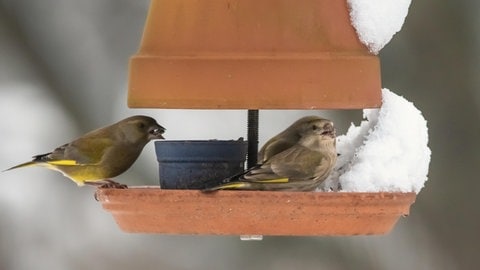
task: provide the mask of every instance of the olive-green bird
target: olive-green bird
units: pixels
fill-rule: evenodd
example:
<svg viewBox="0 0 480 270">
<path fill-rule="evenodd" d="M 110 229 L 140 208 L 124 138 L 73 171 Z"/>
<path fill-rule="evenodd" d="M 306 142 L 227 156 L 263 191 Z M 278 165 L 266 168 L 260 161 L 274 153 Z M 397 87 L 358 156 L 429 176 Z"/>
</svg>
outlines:
<svg viewBox="0 0 480 270">
<path fill-rule="evenodd" d="M 332 121 L 316 116 L 308 116 L 298 120 L 285 130 L 269 140 L 262 148 L 259 152 L 258 156 L 259 164 L 241 174 L 228 179 L 228 183 L 204 190 L 211 191 L 227 189 L 258 190 L 310 191 L 315 189 L 327 178 L 335 164 L 337 155 L 336 148 L 335 129 Z"/>
<path fill-rule="evenodd" d="M 126 186 L 118 183 L 110 179 L 121 174 L 131 167 L 138 157 L 146 144 L 151 140 L 165 138 L 161 135 L 165 132 L 165 128 L 159 125 L 153 118 L 146 116 L 132 116 L 109 126 L 94 130 L 74 140 L 55 149 L 49 153 L 34 156 L 32 161 L 20 164 L 6 170 L 30 166 L 40 166 L 59 171 L 72 180 L 81 187 L 85 184 L 104 187 L 126 188 Z"/>
</svg>

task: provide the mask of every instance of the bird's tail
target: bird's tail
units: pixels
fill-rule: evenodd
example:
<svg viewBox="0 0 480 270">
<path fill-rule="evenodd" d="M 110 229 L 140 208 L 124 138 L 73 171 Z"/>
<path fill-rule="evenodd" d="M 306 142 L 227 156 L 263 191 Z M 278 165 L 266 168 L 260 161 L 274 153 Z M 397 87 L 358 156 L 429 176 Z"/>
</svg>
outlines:
<svg viewBox="0 0 480 270">
<path fill-rule="evenodd" d="M 274 179 L 261 180 L 243 181 L 239 181 L 231 182 L 223 184 L 202 190 L 204 192 L 211 192 L 221 190 L 259 190 L 264 189 L 265 185 L 271 184 L 275 184 L 288 183 L 290 179 L 286 178 L 278 178 Z"/>
<path fill-rule="evenodd" d="M 251 183 L 247 182 L 232 182 L 224 184 L 223 184 L 209 188 L 204 189 L 201 191 L 206 192 L 212 192 L 220 190 L 232 190 L 239 189 L 241 190 L 250 189 Z"/>
<path fill-rule="evenodd" d="M 18 165 L 12 167 L 4 170 L 1 172 L 4 172 L 15 169 L 19 168 L 32 166 L 37 165 L 38 162 L 34 161 L 30 161 L 28 162 L 22 163 Z"/>
</svg>

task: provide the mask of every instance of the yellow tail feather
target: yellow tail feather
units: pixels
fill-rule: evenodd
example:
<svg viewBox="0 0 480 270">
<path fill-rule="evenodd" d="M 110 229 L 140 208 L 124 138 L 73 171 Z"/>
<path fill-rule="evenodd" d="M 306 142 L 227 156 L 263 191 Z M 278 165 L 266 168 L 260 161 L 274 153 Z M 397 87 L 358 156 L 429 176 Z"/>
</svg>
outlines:
<svg viewBox="0 0 480 270">
<path fill-rule="evenodd" d="M 211 192 L 220 190 L 231 189 L 237 189 L 242 188 L 248 185 L 248 183 L 240 182 L 231 182 L 233 183 L 229 183 L 202 190 L 204 192 Z"/>
<path fill-rule="evenodd" d="M 232 182 L 234 183 L 230 183 L 219 186 L 214 188 L 214 190 L 230 189 L 234 189 L 241 188 L 246 186 L 246 183 L 238 182 Z"/>
</svg>

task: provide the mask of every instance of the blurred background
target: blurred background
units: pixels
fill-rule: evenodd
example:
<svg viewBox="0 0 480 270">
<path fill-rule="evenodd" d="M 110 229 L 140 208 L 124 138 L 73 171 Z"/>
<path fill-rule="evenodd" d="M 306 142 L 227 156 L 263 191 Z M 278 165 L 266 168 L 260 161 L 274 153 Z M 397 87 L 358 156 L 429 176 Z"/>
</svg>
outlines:
<svg viewBox="0 0 480 270">
<path fill-rule="evenodd" d="M 480 132 L 479 118 L 480 112 L 480 2 L 464 0 L 454 1 L 412 1 L 404 27 L 381 52 L 383 86 L 415 103 L 428 121 L 432 157 L 428 182 L 412 207 L 410 216 L 401 220 L 390 234 L 385 236 L 329 237 L 265 237 L 263 241 L 245 242 L 236 237 L 198 236 L 176 236 L 129 234 L 121 232 L 110 215 L 93 198 L 94 188 L 88 187 L 80 188 L 57 172 L 33 168 L 0 173 L 0 269 L 219 269 L 408 269 L 474 269 L 480 266 L 480 219 L 477 171 L 479 162 Z M 246 111 L 226 111 L 150 110 L 128 109 L 126 103 L 128 58 L 138 49 L 149 0 L 0 0 L 0 170 L 28 160 L 33 155 L 47 152 L 85 132 L 135 114 L 150 114 L 167 128 L 166 137 L 178 139 L 231 139 L 246 135 Z M 153 144 L 149 144 L 140 158 L 128 172 L 117 179 L 121 182 L 142 185 L 158 183 Z M 260 145 L 301 116 L 313 113 L 308 111 L 261 111 Z M 351 122 L 359 123 L 362 111 L 327 111 L 321 113 L 335 120 L 340 135 L 344 133 Z"/>
</svg>

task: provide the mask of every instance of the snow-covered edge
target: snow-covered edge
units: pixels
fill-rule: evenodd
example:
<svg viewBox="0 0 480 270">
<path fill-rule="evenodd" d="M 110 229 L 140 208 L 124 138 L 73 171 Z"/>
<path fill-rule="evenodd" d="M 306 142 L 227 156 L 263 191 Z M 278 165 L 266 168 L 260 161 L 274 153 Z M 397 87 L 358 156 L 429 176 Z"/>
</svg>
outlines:
<svg viewBox="0 0 480 270">
<path fill-rule="evenodd" d="M 381 49 L 392 39 L 393 35 L 400 31 L 407 15 L 411 0 L 347 0 L 350 10 L 350 17 L 352 25 L 354 26 L 361 42 L 366 45 L 373 54 L 378 54 Z"/>
<path fill-rule="evenodd" d="M 337 190 L 339 186 L 341 191 L 352 192 L 418 192 L 422 189 L 427 178 L 431 152 L 428 146 L 428 132 L 427 123 L 422 114 L 413 104 L 402 97 L 395 94 L 387 89 L 382 89 L 383 103 L 381 109 L 364 109 L 364 115 L 365 121 L 361 122 L 359 126 L 351 125 L 346 134 L 337 138 L 337 149 L 339 156 L 334 170 L 324 186 L 324 190 Z"/>
</svg>

